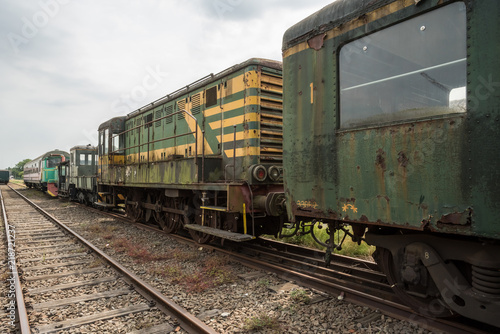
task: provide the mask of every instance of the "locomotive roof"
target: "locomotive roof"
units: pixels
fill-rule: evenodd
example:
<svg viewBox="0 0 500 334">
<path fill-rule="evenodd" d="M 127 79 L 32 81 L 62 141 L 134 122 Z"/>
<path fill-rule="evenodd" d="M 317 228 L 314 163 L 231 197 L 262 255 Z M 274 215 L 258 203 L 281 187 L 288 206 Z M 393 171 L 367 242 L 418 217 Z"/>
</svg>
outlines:
<svg viewBox="0 0 500 334">
<path fill-rule="evenodd" d="M 365 13 L 389 3 L 396 1 L 394 0 L 338 0 L 330 4 L 294 25 L 285 32 L 283 39 L 282 49 L 285 50 L 333 28 L 343 24 L 359 17 Z"/>
<path fill-rule="evenodd" d="M 115 117 L 103 123 L 99 126 L 98 131 L 101 131 L 102 129 L 109 128 L 111 127 L 113 131 L 114 130 L 123 131 L 123 124 L 126 117 L 127 116 L 118 116 L 120 117 Z"/>
<path fill-rule="evenodd" d="M 40 160 L 48 157 L 52 155 L 62 155 L 69 158 L 69 153 L 56 149 L 55 150 L 47 152 L 40 156 L 31 160 L 30 162 L 32 162 Z"/>
<path fill-rule="evenodd" d="M 282 62 L 278 61 L 260 58 L 252 58 L 248 60 L 224 70 L 216 74 L 212 73 L 192 83 L 169 94 L 155 101 L 132 112 L 127 115 L 127 120 L 137 115 L 150 110 L 161 104 L 175 99 L 181 96 L 225 77 L 230 74 L 252 65 L 265 66 L 278 70 L 282 70 Z"/>
<path fill-rule="evenodd" d="M 97 150 L 97 148 L 96 147 L 89 144 L 87 145 L 79 145 L 75 146 L 70 149 L 70 152 L 76 150 Z"/>
</svg>

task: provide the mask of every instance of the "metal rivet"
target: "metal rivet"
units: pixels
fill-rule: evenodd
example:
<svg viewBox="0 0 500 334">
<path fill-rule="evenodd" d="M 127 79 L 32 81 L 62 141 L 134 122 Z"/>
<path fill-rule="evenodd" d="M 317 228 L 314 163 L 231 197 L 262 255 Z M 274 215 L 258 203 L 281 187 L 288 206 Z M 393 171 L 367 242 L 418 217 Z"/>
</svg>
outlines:
<svg viewBox="0 0 500 334">
<path fill-rule="evenodd" d="M 366 47 L 368 46 L 364 46 L 363 48 L 364 49 L 362 50 L 366 52 L 368 48 Z"/>
<path fill-rule="evenodd" d="M 425 26 L 421 26 L 420 29 L 422 31 L 426 30 L 426 27 Z"/>
</svg>

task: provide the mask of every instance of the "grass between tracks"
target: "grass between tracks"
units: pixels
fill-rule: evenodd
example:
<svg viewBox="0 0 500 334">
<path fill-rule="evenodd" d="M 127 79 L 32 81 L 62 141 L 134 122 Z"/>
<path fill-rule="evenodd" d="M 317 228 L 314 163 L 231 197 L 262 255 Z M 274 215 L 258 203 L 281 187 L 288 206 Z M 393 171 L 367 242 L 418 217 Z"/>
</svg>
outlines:
<svg viewBox="0 0 500 334">
<path fill-rule="evenodd" d="M 349 236 L 347 236 L 343 244 L 341 250 L 334 250 L 334 253 L 347 256 L 364 258 L 369 260 L 375 250 L 375 246 L 370 246 L 363 241 L 359 246 L 357 242 L 353 242 Z M 290 237 L 286 237 L 279 240 L 284 242 L 317 249 L 325 251 L 326 247 L 320 245 L 314 240 L 309 232 L 311 227 L 305 227 L 305 231 L 297 235 Z M 314 227 L 314 233 L 317 238 L 322 241 L 330 240 L 326 230 L 326 224 L 319 228 L 317 223 Z M 340 242 L 344 236 L 344 232 L 340 230 L 335 233 L 334 239 L 336 243 Z M 294 231 L 290 229 L 284 229 L 283 234 L 290 234 Z M 352 231 L 349 226 L 348 228 L 351 233 Z"/>
<path fill-rule="evenodd" d="M 180 264 L 178 262 L 161 267 L 154 270 L 154 273 L 168 279 L 173 284 L 178 284 L 182 286 L 187 293 L 198 293 L 225 284 L 231 283 L 236 280 L 236 276 L 231 269 L 229 265 L 229 259 L 224 256 L 214 256 L 206 259 L 201 268 L 187 270 Z"/>
</svg>

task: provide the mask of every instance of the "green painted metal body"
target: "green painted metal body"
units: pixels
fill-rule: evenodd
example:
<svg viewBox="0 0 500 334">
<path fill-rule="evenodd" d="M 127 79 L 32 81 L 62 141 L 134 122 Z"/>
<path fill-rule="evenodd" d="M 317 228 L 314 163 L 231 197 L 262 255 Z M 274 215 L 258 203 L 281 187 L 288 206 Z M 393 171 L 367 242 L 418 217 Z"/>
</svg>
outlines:
<svg viewBox="0 0 500 334">
<path fill-rule="evenodd" d="M 0 183 L 4 183 L 7 184 L 9 182 L 10 172 L 7 170 L 0 170 Z"/>
<path fill-rule="evenodd" d="M 124 117 L 115 118 L 114 135 L 120 133 L 120 150 L 111 149 L 108 156 L 101 147 L 99 176 L 101 184 L 137 187 L 179 188 L 196 188 L 195 185 L 235 181 L 240 183 L 244 180 L 252 184 L 253 180 L 248 168 L 258 164 L 278 164 L 281 168 L 282 158 L 281 63 L 262 59 L 252 59 L 230 68 L 216 75 L 212 75 L 167 96 Z M 266 136 L 264 132 L 268 126 L 263 118 L 263 112 L 271 113 L 276 112 L 278 121 L 269 126 L 276 128 L 279 134 L 276 146 L 279 151 L 275 154 L 266 154 L 265 149 L 275 146 L 263 141 Z M 270 87 L 263 77 L 279 80 L 279 87 Z M 276 101 L 280 106 L 275 110 L 271 107 L 264 105 L 266 101 Z M 111 125 L 110 120 L 99 127 L 100 133 Z M 181 110 L 189 112 L 196 120 L 186 113 Z M 113 147 L 111 139 L 108 147 Z"/>
<path fill-rule="evenodd" d="M 500 51 L 500 2 L 495 0 L 465 1 L 467 28 L 467 36 L 463 36 L 467 45 L 467 112 L 390 122 L 382 124 L 373 123 L 353 128 L 342 128 L 340 120 L 339 53 L 344 45 L 375 32 L 456 2 L 424 0 L 415 5 L 415 1 L 387 1 L 339 0 L 289 29 L 283 39 L 284 63 L 284 167 L 288 214 L 291 220 L 313 219 L 338 220 L 422 230 L 428 229 L 439 232 L 496 238 L 500 237 L 500 197 L 498 152 L 500 152 L 499 110 L 500 94 L 500 67 L 498 55 Z"/>
</svg>

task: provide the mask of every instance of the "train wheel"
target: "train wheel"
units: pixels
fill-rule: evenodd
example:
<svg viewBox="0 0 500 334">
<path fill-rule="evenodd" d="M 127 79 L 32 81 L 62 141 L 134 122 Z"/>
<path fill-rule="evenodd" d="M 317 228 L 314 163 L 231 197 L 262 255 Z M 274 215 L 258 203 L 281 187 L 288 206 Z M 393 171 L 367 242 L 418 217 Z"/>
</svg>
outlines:
<svg viewBox="0 0 500 334">
<path fill-rule="evenodd" d="M 85 194 L 83 192 L 79 191 L 77 195 L 78 202 L 81 204 L 85 204 L 86 205 L 87 203 Z"/>
<path fill-rule="evenodd" d="M 152 216 L 152 214 L 154 210 L 150 209 L 146 209 L 144 210 L 145 214 L 145 221 L 146 223 L 149 222 Z M 153 204 L 155 201 L 155 196 L 148 193 L 146 199 L 146 204 Z"/>
<path fill-rule="evenodd" d="M 133 205 L 127 205 L 126 210 L 127 216 L 133 219 L 137 222 L 141 220 L 143 213 L 143 211 L 141 205 L 141 196 L 140 192 L 136 191 L 134 191 L 130 196 L 135 204 Z"/>
<path fill-rule="evenodd" d="M 167 198 L 162 196 L 160 200 L 155 204 L 159 210 L 155 210 L 154 215 L 155 219 L 160 227 L 167 233 L 175 233 L 180 225 L 180 215 L 169 212 L 162 211 L 160 206 L 165 206 L 169 208 L 177 209 L 176 204 L 177 200 L 172 198 Z"/>
<path fill-rule="evenodd" d="M 400 300 L 417 312 L 423 315 L 436 318 L 453 316 L 453 314 L 450 309 L 447 308 L 439 295 L 433 296 L 425 292 L 426 287 L 423 287 L 415 285 L 410 285 L 402 281 L 401 276 L 398 272 L 401 271 L 401 266 L 396 265 L 392 255 L 391 251 L 385 248 L 377 247 L 374 257 L 379 266 L 386 276 L 389 283 Z M 428 272 L 426 273 L 429 281 L 433 281 Z"/>
</svg>

